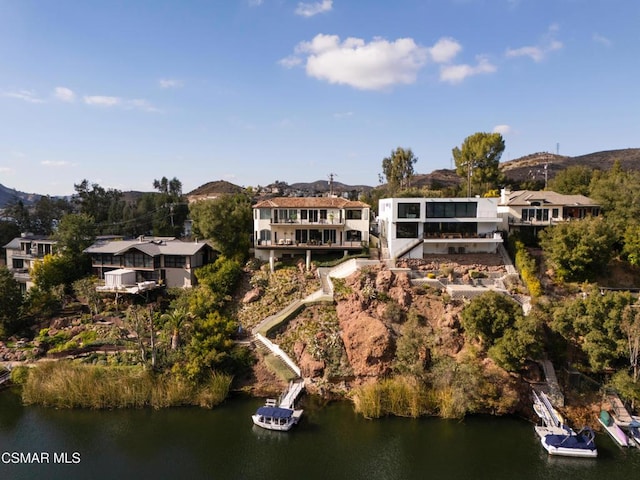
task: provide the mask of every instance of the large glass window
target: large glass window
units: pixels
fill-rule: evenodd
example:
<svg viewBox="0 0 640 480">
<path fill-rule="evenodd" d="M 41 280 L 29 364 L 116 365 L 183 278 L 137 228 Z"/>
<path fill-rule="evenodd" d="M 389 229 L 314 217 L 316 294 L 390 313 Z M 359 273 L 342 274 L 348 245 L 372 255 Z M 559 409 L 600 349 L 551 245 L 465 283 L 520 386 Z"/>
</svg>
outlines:
<svg viewBox="0 0 640 480">
<path fill-rule="evenodd" d="M 346 210 L 346 219 L 349 219 L 358 220 L 362 219 L 362 210 Z"/>
<path fill-rule="evenodd" d="M 260 215 L 260 219 L 262 220 L 266 220 L 271 219 L 271 209 L 259 209 Z"/>
<path fill-rule="evenodd" d="M 420 203 L 398 203 L 398 218 L 419 218 L 420 214 Z"/>
<path fill-rule="evenodd" d="M 165 268 L 184 268 L 186 265 L 186 257 L 178 255 L 164 255 L 164 264 Z"/>
<path fill-rule="evenodd" d="M 475 218 L 477 215 L 477 202 L 426 202 L 426 215 L 430 218 Z"/>
<path fill-rule="evenodd" d="M 268 229 L 262 229 L 264 230 L 260 230 L 260 241 L 263 242 L 270 241 L 271 239 L 271 231 Z"/>
<path fill-rule="evenodd" d="M 418 222 L 404 222 L 402 223 L 397 223 L 396 228 L 396 238 L 418 238 Z"/>
<path fill-rule="evenodd" d="M 362 232 L 355 230 L 348 230 L 346 233 L 346 240 L 352 242 L 361 242 L 362 240 Z"/>
<path fill-rule="evenodd" d="M 129 252 L 124 255 L 124 267 L 145 268 L 153 268 L 153 258 L 140 252 Z"/>
</svg>

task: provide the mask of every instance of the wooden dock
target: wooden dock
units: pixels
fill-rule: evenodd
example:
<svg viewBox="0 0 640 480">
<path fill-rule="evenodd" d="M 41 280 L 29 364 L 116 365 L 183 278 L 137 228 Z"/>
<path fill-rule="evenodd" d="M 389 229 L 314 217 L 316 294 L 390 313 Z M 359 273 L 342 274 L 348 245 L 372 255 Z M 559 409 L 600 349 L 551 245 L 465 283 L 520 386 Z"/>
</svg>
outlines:
<svg viewBox="0 0 640 480">
<path fill-rule="evenodd" d="M 300 378 L 290 382 L 287 391 L 283 393 L 279 400 L 279 407 L 284 408 L 290 409 L 294 409 L 295 402 L 302 392 L 304 388 L 304 379 Z"/>
</svg>

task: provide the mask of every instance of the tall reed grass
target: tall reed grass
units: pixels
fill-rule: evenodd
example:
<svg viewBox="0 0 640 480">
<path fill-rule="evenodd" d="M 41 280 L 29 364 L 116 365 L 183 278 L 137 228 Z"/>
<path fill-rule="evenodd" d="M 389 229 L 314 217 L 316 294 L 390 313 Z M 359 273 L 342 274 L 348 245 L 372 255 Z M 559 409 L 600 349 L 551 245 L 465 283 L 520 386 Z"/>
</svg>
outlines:
<svg viewBox="0 0 640 480">
<path fill-rule="evenodd" d="M 24 404 L 35 404 L 59 408 L 83 408 L 100 409 L 152 407 L 157 408 L 176 406 L 197 405 L 210 408 L 222 402 L 228 395 L 232 378 L 227 375 L 214 373 L 208 381 L 201 385 L 196 385 L 184 379 L 168 374 L 157 375 L 138 367 L 106 367 L 65 362 L 45 363 L 29 370 L 28 376 L 23 385 L 22 396 Z"/>
<path fill-rule="evenodd" d="M 353 398 L 355 410 L 367 418 L 377 418 L 388 415 L 411 417 L 415 418 L 430 412 L 429 393 L 424 385 L 413 377 L 407 376 L 399 376 L 359 387 L 354 390 Z"/>
</svg>

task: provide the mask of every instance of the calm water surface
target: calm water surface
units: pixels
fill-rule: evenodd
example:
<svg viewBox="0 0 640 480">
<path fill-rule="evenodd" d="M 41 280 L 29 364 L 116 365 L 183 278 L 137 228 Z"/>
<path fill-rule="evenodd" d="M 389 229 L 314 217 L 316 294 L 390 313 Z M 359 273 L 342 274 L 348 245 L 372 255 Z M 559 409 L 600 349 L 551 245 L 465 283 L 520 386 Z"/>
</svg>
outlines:
<svg viewBox="0 0 640 480">
<path fill-rule="evenodd" d="M 229 479 L 367 479 L 551 479 L 574 480 L 640 478 L 640 450 L 622 451 L 607 436 L 599 435 L 597 439 L 600 456 L 597 460 L 549 458 L 540 445 L 530 423 L 512 418 L 469 418 L 462 422 L 433 419 L 388 419 L 368 421 L 354 414 L 350 404 L 337 403 L 322 407 L 307 396 L 303 422 L 289 433 L 269 432 L 252 426 L 250 416 L 262 402 L 256 399 L 234 398 L 212 411 L 195 409 L 105 411 L 57 410 L 21 406 L 19 399 L 12 391 L 0 391 L 0 452 L 49 452 L 50 462 L 41 464 L 8 464 L 0 461 L 0 479 Z M 54 453 L 67 455 L 69 464 L 54 463 Z"/>
</svg>

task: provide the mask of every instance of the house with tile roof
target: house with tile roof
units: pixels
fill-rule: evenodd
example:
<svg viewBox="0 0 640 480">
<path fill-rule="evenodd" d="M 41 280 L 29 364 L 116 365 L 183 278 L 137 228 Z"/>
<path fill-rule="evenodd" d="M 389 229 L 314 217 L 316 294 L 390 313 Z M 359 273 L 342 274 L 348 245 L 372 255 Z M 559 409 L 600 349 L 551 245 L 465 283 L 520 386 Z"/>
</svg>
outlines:
<svg viewBox="0 0 640 480">
<path fill-rule="evenodd" d="M 567 195 L 548 190 L 540 191 L 521 190 L 512 192 L 507 189 L 502 189 L 497 211 L 502 220 L 502 229 L 506 231 L 520 231 L 527 230 L 534 234 L 542 228 L 547 226 L 569 221 L 581 219 L 592 216 L 598 216 L 602 208 L 593 200 L 583 195 Z"/>
<path fill-rule="evenodd" d="M 100 239 L 83 251 L 91 257 L 93 273 L 101 279 L 106 279 L 108 284 L 118 288 L 129 287 L 135 287 L 139 284 L 149 287 L 151 282 L 158 286 L 176 287 L 187 288 L 196 284 L 195 269 L 213 262 L 218 255 L 208 243 L 200 241 L 190 242 L 182 241 L 172 237 L 140 237 L 136 239 L 125 240 L 121 239 Z M 104 275 L 114 271 L 119 271 L 116 281 L 113 275 Z M 135 271 L 135 275 L 130 274 Z"/>
<path fill-rule="evenodd" d="M 253 206 L 254 231 L 253 235 L 256 258 L 270 262 L 272 266 L 275 258 L 302 256 L 306 257 L 306 264 L 309 269 L 312 254 L 338 251 L 347 254 L 362 251 L 369 243 L 370 208 L 366 203 L 333 196 L 327 197 L 279 197 L 261 201 Z"/>
<path fill-rule="evenodd" d="M 435 254 L 482 253 L 495 253 L 503 240 L 499 231 L 501 220 L 497 214 L 498 198 L 426 198 L 388 198 L 379 200 L 378 223 L 383 258 L 393 259 L 404 258 L 424 258 L 424 255 Z"/>
</svg>

